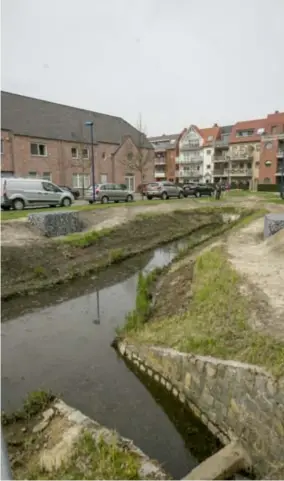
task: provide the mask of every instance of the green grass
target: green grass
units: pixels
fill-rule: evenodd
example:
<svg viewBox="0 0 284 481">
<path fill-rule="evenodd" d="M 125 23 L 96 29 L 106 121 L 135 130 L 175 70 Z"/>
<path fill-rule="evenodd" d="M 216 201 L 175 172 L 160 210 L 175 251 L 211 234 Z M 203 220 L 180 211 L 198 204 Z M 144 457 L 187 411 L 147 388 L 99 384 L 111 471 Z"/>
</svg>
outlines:
<svg viewBox="0 0 284 481">
<path fill-rule="evenodd" d="M 58 242 L 66 244 L 74 247 L 83 248 L 90 247 L 88 246 L 92 245 L 99 239 L 110 234 L 110 233 L 112 229 L 102 229 L 97 231 L 95 230 L 79 233 L 75 233 L 67 235 L 59 239 L 58 238 Z"/>
<path fill-rule="evenodd" d="M 73 453 L 70 461 L 50 473 L 45 471 L 38 465 L 30 466 L 25 479 L 46 479 L 75 480 L 82 479 L 91 480 L 134 479 L 140 479 L 139 474 L 139 467 L 140 465 L 138 456 L 119 447 L 114 436 L 113 441 L 109 444 L 101 438 L 97 441 L 93 439 L 91 434 L 86 430 L 75 445 Z"/>
<path fill-rule="evenodd" d="M 16 411 L 11 414 L 7 414 L 2 410 L 1 417 L 1 421 L 3 425 L 7 425 L 16 421 L 29 419 L 42 411 L 47 408 L 50 404 L 55 398 L 55 397 L 52 393 L 40 390 L 33 392 L 29 394 L 25 401 L 22 409 Z"/>
<path fill-rule="evenodd" d="M 142 342 L 171 347 L 181 351 L 204 355 L 209 355 L 219 358 L 236 360 L 266 367 L 275 375 L 284 375 L 284 344 L 269 336 L 255 332 L 249 327 L 250 309 L 251 300 L 240 293 L 242 279 L 231 266 L 222 248 L 215 248 L 204 253 L 197 258 L 194 270 L 193 282 L 191 286 L 192 296 L 188 310 L 179 316 L 174 316 L 160 320 L 151 319 L 150 323 L 139 324 L 135 331 L 135 339 Z"/>
</svg>

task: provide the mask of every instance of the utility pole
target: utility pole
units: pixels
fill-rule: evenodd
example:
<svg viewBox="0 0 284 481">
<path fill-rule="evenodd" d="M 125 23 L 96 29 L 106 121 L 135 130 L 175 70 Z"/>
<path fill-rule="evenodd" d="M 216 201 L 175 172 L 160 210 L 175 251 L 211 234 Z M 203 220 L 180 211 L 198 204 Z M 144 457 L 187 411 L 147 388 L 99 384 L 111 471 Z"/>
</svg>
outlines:
<svg viewBox="0 0 284 481">
<path fill-rule="evenodd" d="M 95 198 L 95 171 L 94 152 L 94 144 L 93 125 L 93 121 L 88 121 L 84 124 L 89 127 L 90 127 L 90 131 L 91 147 L 91 162 L 92 180 L 93 197 L 93 201 L 94 203 L 96 199 Z"/>
</svg>

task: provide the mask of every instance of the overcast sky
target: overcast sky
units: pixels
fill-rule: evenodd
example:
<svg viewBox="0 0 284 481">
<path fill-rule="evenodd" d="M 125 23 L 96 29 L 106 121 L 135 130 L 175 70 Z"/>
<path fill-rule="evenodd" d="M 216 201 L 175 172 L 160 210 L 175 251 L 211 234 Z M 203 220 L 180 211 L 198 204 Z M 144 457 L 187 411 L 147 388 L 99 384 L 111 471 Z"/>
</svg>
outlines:
<svg viewBox="0 0 284 481">
<path fill-rule="evenodd" d="M 264 116 L 276 110 L 284 110 L 284 0 L 184 0 L 2 0 L 2 89 L 13 92 L 88 109 L 120 116 L 135 125 L 140 112 L 148 135 L 177 132 L 192 123 L 204 128 L 214 123 L 229 124 L 241 120 Z"/>
</svg>

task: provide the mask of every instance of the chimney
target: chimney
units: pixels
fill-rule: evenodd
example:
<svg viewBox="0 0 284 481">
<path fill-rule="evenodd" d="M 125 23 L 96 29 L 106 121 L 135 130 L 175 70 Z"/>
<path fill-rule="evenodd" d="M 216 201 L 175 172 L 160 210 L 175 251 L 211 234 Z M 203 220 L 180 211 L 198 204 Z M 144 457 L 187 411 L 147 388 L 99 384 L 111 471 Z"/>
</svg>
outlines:
<svg viewBox="0 0 284 481">
<path fill-rule="evenodd" d="M 216 123 L 214 123 L 213 127 L 218 127 L 218 124 Z"/>
</svg>

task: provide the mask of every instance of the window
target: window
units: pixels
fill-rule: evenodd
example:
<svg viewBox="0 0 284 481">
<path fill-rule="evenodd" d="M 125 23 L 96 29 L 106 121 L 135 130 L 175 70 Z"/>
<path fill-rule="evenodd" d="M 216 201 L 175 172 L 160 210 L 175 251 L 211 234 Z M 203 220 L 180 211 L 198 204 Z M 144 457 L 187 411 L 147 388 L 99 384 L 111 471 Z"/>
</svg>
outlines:
<svg viewBox="0 0 284 481">
<path fill-rule="evenodd" d="M 47 150 L 46 145 L 42 144 L 32 143 L 30 145 L 30 149 L 31 155 L 38 156 L 46 156 L 47 154 Z"/>
<path fill-rule="evenodd" d="M 82 155 L 83 159 L 89 159 L 89 153 L 88 149 L 84 148 L 86 149 L 82 149 Z"/>
<path fill-rule="evenodd" d="M 276 134 L 277 132 L 277 126 L 272 126 L 271 128 L 271 132 L 272 134 Z"/>
<path fill-rule="evenodd" d="M 272 148 L 272 143 L 271 142 L 267 142 L 265 145 L 265 147 L 267 150 L 271 150 Z"/>
<path fill-rule="evenodd" d="M 49 182 L 42 182 L 43 189 L 46 191 L 51 192 L 61 192 L 61 189 L 57 186 Z"/>
<path fill-rule="evenodd" d="M 211 165 L 209 163 L 207 166 L 207 169 L 210 169 L 211 167 Z"/>
<path fill-rule="evenodd" d="M 100 177 L 100 183 L 105 184 L 103 183 L 107 183 L 107 174 L 101 174 Z"/>
<path fill-rule="evenodd" d="M 46 180 L 52 181 L 51 180 L 51 173 L 49 172 L 43 172 L 42 178 Z"/>
<path fill-rule="evenodd" d="M 82 174 L 78 173 L 72 175 L 72 186 L 75 188 L 86 188 L 90 186 L 90 175 L 88 174 Z"/>
<path fill-rule="evenodd" d="M 254 129 L 250 129 L 246 130 L 237 130 L 236 135 L 236 137 L 243 137 L 252 136 L 254 133 Z"/>
<path fill-rule="evenodd" d="M 213 139 L 213 136 L 211 135 L 209 136 L 208 136 L 207 140 L 210 141 L 214 140 Z"/>
<path fill-rule="evenodd" d="M 210 149 L 206 151 L 206 154 L 209 155 L 211 154 L 211 150 Z"/>
<path fill-rule="evenodd" d="M 105 159 L 106 158 L 106 154 L 104 151 L 102 154 L 102 159 Z"/>
<path fill-rule="evenodd" d="M 37 172 L 33 171 L 29 172 L 28 176 L 32 178 L 36 178 L 37 176 Z"/>
<path fill-rule="evenodd" d="M 127 159 L 128 161 L 132 161 L 133 159 L 133 153 L 131 152 L 130 151 L 127 155 Z"/>
<path fill-rule="evenodd" d="M 127 189 L 131 191 L 135 191 L 135 180 L 134 176 L 126 176 L 125 179 L 125 183 L 127 187 Z"/>
<path fill-rule="evenodd" d="M 72 147 L 71 150 L 71 155 L 73 159 L 77 159 L 78 157 L 78 149 L 76 147 Z"/>
<path fill-rule="evenodd" d="M 271 179 L 267 177 L 265 178 L 264 179 L 264 183 L 266 184 L 270 184 L 271 180 Z"/>
<path fill-rule="evenodd" d="M 5 153 L 4 152 L 4 141 L 5 140 L 1 139 L 1 154 Z"/>
</svg>

